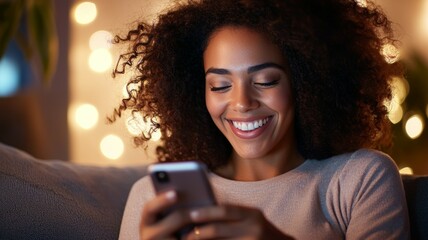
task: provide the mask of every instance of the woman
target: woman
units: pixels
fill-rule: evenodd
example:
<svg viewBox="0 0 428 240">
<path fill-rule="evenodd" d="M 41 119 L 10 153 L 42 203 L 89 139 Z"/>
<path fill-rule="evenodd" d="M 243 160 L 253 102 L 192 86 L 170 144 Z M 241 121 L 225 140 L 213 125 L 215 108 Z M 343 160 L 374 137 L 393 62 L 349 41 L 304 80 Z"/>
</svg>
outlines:
<svg viewBox="0 0 428 240">
<path fill-rule="evenodd" d="M 154 131 L 161 131 L 164 144 L 158 151 L 159 161 L 178 161 L 197 159 L 207 164 L 210 170 L 210 177 L 219 205 L 188 211 L 175 211 L 159 221 L 156 216 L 163 210 L 174 204 L 177 199 L 174 191 L 155 196 L 149 178 L 143 178 L 135 184 L 130 194 L 122 222 L 120 239 L 163 239 L 173 237 L 175 233 L 188 224 L 204 224 L 182 237 L 189 239 L 407 239 L 409 232 L 407 210 L 400 177 L 393 160 L 378 150 L 388 146 L 391 138 L 384 103 L 390 98 L 389 79 L 403 73 L 399 63 L 387 64 L 380 52 L 381 46 L 394 42 L 390 23 L 381 11 L 371 4 L 366 7 L 351 0 L 264 0 L 201 0 L 180 4 L 160 16 L 156 24 L 141 23 L 124 38 L 116 38 L 117 42 L 129 42 L 131 51 L 121 56 L 123 61 L 114 71 L 121 74 L 127 68 L 135 69 L 135 73 L 128 84 L 133 86 L 129 98 L 123 100 L 114 117 L 127 110 L 140 112 L 152 122 L 152 129 L 135 140 L 137 144 L 144 144 Z"/>
</svg>

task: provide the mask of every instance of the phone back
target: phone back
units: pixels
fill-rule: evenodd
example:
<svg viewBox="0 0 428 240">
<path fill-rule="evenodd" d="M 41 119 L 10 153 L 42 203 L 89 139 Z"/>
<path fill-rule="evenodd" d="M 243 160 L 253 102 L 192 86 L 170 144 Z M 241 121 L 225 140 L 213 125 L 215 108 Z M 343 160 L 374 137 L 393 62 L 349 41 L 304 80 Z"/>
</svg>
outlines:
<svg viewBox="0 0 428 240">
<path fill-rule="evenodd" d="M 177 192 L 178 200 L 178 204 L 175 205 L 175 208 L 192 208 L 213 205 L 217 204 L 216 203 L 214 195 L 206 173 L 206 168 L 202 163 L 191 161 L 186 162 L 161 163 L 149 165 L 149 172 L 152 179 L 153 185 L 157 193 L 161 193 L 170 190 L 174 190 Z"/>
</svg>

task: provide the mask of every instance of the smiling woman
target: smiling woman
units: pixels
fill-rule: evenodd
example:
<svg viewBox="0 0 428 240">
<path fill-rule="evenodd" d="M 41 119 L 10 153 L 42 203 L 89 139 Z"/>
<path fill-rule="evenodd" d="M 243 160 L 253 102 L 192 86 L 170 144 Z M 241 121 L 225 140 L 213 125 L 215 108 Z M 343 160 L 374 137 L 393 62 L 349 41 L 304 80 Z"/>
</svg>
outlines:
<svg viewBox="0 0 428 240">
<path fill-rule="evenodd" d="M 395 43 L 389 22 L 380 9 L 368 1 L 364 4 L 350 0 L 264 0 L 201 0 L 178 5 L 161 15 L 154 25 L 142 22 L 123 37 L 116 36 L 116 43 L 129 43 L 129 52 L 122 55 L 115 73 L 134 70 L 135 74 L 128 82 L 129 86 L 140 86 L 130 90 L 114 113 L 113 120 L 127 110 L 141 114 L 143 119 L 154 122 L 148 132 L 161 131 L 163 146 L 158 149 L 158 160 L 170 162 L 195 159 L 209 166 L 209 177 L 219 205 L 173 211 L 161 219 L 156 216 L 180 202 L 180 193 L 172 190 L 157 195 L 152 191 L 150 179 L 146 177 L 137 182 L 130 194 L 122 222 L 120 239 L 161 239 L 176 236 L 180 230 L 193 226 L 198 226 L 180 237 L 184 239 L 222 239 L 226 238 L 279 239 L 359 239 L 407 239 L 409 233 L 407 212 L 402 184 L 397 168 L 391 158 L 378 150 L 389 144 L 390 135 L 385 102 L 391 97 L 390 83 L 392 78 L 403 74 L 400 62 L 387 63 L 381 52 L 382 46 Z M 152 137 L 143 131 L 136 139 L 136 143 L 147 143 Z"/>
<path fill-rule="evenodd" d="M 208 111 L 215 124 L 227 139 L 234 149 L 231 158 L 242 158 L 251 160 L 253 165 L 262 164 L 260 169 L 264 169 L 263 173 L 257 174 L 272 174 L 277 175 L 293 168 L 303 161 L 294 143 L 295 136 L 293 129 L 294 112 L 290 78 L 286 71 L 286 61 L 280 53 L 279 48 L 261 34 L 248 28 L 238 27 L 223 27 L 213 33 L 204 53 L 204 67 L 206 71 L 206 84 L 205 98 Z M 235 166 L 234 179 L 246 180 L 248 172 L 242 168 Z M 282 166 L 274 171 L 267 171 L 262 166 L 267 163 Z M 284 155 L 290 156 L 285 162 Z M 265 178 L 273 176 L 262 176 Z"/>
</svg>

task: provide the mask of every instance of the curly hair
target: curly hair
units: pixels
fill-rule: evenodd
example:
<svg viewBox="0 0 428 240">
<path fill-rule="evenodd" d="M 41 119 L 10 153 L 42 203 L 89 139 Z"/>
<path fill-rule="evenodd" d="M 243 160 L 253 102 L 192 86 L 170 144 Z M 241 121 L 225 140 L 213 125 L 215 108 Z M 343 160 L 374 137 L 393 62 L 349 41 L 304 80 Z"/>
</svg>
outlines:
<svg viewBox="0 0 428 240">
<path fill-rule="evenodd" d="M 161 130 L 163 145 L 157 149 L 158 161 L 179 161 L 187 159 L 195 159 L 205 162 L 211 170 L 226 164 L 233 148 L 214 124 L 205 106 L 205 77 L 203 63 L 203 53 L 213 32 L 224 26 L 241 26 L 253 29 L 265 35 L 281 49 L 284 58 L 288 60 L 293 94 L 295 98 L 295 127 L 298 149 L 304 158 L 320 159 L 365 147 L 380 149 L 391 142 L 390 125 L 386 115 L 385 101 L 391 98 L 390 83 L 391 77 L 403 75 L 403 68 L 399 62 L 388 64 L 380 51 L 386 43 L 395 44 L 391 23 L 380 9 L 371 2 L 366 7 L 352 0 L 238 0 L 201 0 L 182 3 L 161 14 L 156 22 L 152 24 L 141 22 L 123 37 L 115 36 L 115 42 L 129 44 L 128 52 L 120 57 L 114 74 L 135 70 L 128 81 L 129 97 L 122 100 L 110 119 L 113 123 L 126 110 L 143 114 L 144 119 L 152 121 L 151 130 L 135 138 L 135 144 L 140 145 L 146 143 L 154 131 Z M 130 85 L 139 86 L 131 90 Z"/>
</svg>

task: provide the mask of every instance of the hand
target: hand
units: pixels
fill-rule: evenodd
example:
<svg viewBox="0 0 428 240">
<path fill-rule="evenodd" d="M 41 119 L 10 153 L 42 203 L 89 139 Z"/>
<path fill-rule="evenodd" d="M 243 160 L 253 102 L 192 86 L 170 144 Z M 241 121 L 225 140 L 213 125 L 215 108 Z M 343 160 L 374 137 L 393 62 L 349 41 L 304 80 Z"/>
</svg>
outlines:
<svg viewBox="0 0 428 240">
<path fill-rule="evenodd" d="M 260 210 L 251 208 L 228 205 L 221 206 L 218 206 L 203 208 L 191 211 L 190 214 L 191 221 L 195 224 L 202 224 L 186 236 L 187 240 L 196 239 L 200 240 L 205 239 L 267 239 L 292 239 L 291 237 L 287 236 L 279 230 L 266 219 Z"/>
<path fill-rule="evenodd" d="M 167 239 L 175 239 L 174 234 L 185 226 L 191 223 L 191 219 L 188 211 L 182 210 L 177 210 L 169 214 L 163 218 L 159 220 L 158 216 L 167 209 L 175 204 L 177 200 L 177 193 L 173 191 L 169 191 L 164 193 L 160 194 L 153 199 L 147 202 L 144 207 L 142 214 L 140 229 L 140 239 L 144 240 Z"/>
</svg>

